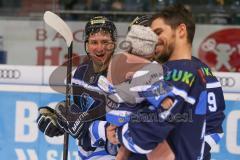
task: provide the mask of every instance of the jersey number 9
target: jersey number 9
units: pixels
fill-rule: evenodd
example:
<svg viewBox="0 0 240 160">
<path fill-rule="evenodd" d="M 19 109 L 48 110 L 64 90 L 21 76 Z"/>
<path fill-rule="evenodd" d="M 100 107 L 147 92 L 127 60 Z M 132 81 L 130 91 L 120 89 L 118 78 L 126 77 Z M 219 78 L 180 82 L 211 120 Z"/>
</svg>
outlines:
<svg viewBox="0 0 240 160">
<path fill-rule="evenodd" d="M 217 106 L 215 94 L 213 92 L 209 92 L 208 95 L 208 107 L 210 111 L 211 112 L 215 112 L 217 110 Z"/>
</svg>

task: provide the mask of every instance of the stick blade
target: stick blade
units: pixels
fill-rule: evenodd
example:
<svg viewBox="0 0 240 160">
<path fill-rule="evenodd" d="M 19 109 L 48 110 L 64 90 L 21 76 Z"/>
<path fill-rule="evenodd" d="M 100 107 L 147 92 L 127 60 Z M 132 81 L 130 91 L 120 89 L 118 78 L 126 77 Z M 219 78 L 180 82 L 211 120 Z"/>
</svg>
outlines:
<svg viewBox="0 0 240 160">
<path fill-rule="evenodd" d="M 44 14 L 43 18 L 45 22 L 46 23 L 55 30 L 61 34 L 64 38 L 66 42 L 68 47 L 70 47 L 71 44 L 73 40 L 73 35 L 71 30 L 67 24 L 57 15 L 52 12 L 48 11 L 47 10 Z"/>
</svg>

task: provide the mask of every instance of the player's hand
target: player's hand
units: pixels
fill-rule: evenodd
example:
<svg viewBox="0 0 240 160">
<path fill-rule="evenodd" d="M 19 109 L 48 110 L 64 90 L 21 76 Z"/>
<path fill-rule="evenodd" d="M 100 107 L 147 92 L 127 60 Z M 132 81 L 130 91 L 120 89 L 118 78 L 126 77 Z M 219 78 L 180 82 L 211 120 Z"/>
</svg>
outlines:
<svg viewBox="0 0 240 160">
<path fill-rule="evenodd" d="M 39 115 L 37 119 L 37 123 L 39 130 L 49 137 L 60 136 L 64 134 L 64 130 L 57 124 L 57 115 L 55 113 L 54 109 L 51 108 L 47 106 L 43 107 L 41 107 L 38 109 L 39 113 Z"/>
<path fill-rule="evenodd" d="M 120 143 L 116 136 L 116 130 L 117 126 L 111 125 L 109 125 L 106 129 L 106 133 L 108 141 L 109 141 L 113 144 L 119 144 Z"/>
<path fill-rule="evenodd" d="M 88 130 L 88 129 L 85 125 L 86 123 L 85 119 L 88 114 L 87 112 L 82 112 L 79 110 L 79 106 L 78 106 L 75 104 L 73 104 L 68 107 L 66 106 L 65 102 L 59 102 L 55 108 L 56 113 L 57 117 L 57 121 L 58 125 L 68 133 L 74 138 L 76 138 L 80 139 Z"/>
</svg>

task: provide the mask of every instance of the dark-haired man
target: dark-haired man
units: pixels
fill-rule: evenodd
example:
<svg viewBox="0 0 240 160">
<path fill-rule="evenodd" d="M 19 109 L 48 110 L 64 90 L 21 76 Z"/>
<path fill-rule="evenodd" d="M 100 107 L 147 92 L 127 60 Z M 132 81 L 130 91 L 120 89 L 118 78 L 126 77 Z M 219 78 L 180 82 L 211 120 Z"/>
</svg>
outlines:
<svg viewBox="0 0 240 160">
<path fill-rule="evenodd" d="M 167 112 L 161 112 L 158 114 L 159 122 L 148 122 L 136 123 L 132 121 L 117 130 L 118 140 L 128 149 L 133 152 L 143 154 L 148 154 L 149 158 L 154 157 L 159 153 L 151 151 L 163 140 L 167 139 L 175 155 L 176 160 L 193 160 L 208 159 L 210 158 L 204 155 L 204 151 L 208 145 L 205 141 L 216 143 L 223 131 L 221 125 L 224 119 L 224 115 L 223 111 L 225 107 L 223 95 L 220 83 L 216 79 L 212 74 L 208 67 L 199 60 L 193 57 L 192 56 L 192 43 L 195 31 L 195 24 L 192 18 L 191 12 L 181 5 L 174 5 L 163 9 L 160 13 L 153 16 L 151 23 L 151 28 L 158 36 L 158 43 L 156 47 L 156 58 L 159 62 L 164 63 L 166 76 L 165 80 L 173 84 L 176 93 L 174 105 Z M 146 114 L 151 115 L 155 113 L 146 109 Z"/>
<path fill-rule="evenodd" d="M 178 86 L 179 81 L 183 81 L 181 79 L 177 80 L 174 77 L 174 72 L 180 71 L 184 72 L 189 72 L 189 69 L 184 68 L 185 63 L 192 64 L 197 67 L 194 68 L 197 69 L 198 75 L 202 79 L 202 83 L 205 85 L 207 106 L 206 107 L 206 124 L 204 141 L 206 142 L 202 148 L 204 148 L 203 159 L 207 160 L 211 158 L 210 150 L 213 146 L 219 142 L 223 135 L 222 123 L 225 117 L 224 114 L 225 105 L 222 88 L 220 83 L 212 73 L 209 67 L 198 59 L 190 54 L 185 54 L 188 53 L 184 51 L 184 46 L 188 45 L 191 50 L 193 40 L 195 32 L 195 25 L 190 11 L 185 8 L 181 5 L 176 5 L 162 11 L 160 14 L 157 14 L 153 17 L 151 25 L 152 28 L 159 37 L 159 42 L 156 48 L 156 58 L 159 62 L 164 64 L 168 71 L 171 76 L 167 76 L 166 80 L 171 82 L 176 81 L 176 86 Z M 170 34 L 166 33 L 169 31 L 166 27 L 170 27 L 174 31 L 180 30 L 180 25 L 185 25 L 186 39 L 187 44 L 181 44 L 177 42 L 175 37 L 177 34 L 173 32 Z M 202 104 L 198 102 L 198 105 L 205 105 L 203 101 Z M 178 35 L 182 36 L 181 34 Z M 175 49 L 176 53 L 174 51 Z"/>
</svg>

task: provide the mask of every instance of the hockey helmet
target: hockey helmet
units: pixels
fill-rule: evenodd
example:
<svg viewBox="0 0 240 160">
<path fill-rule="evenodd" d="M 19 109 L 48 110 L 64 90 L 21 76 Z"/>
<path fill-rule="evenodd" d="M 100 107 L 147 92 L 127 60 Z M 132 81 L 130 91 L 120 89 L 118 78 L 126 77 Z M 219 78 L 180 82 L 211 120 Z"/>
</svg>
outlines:
<svg viewBox="0 0 240 160">
<path fill-rule="evenodd" d="M 87 23 L 85 27 L 85 32 L 84 36 L 85 44 L 88 40 L 89 36 L 91 33 L 95 33 L 100 31 L 102 30 L 110 33 L 111 35 L 112 40 L 115 41 L 117 40 L 117 31 L 116 27 L 113 22 L 106 18 L 107 17 L 102 16 L 98 16 L 96 17 L 95 17 L 91 19 Z"/>
</svg>

